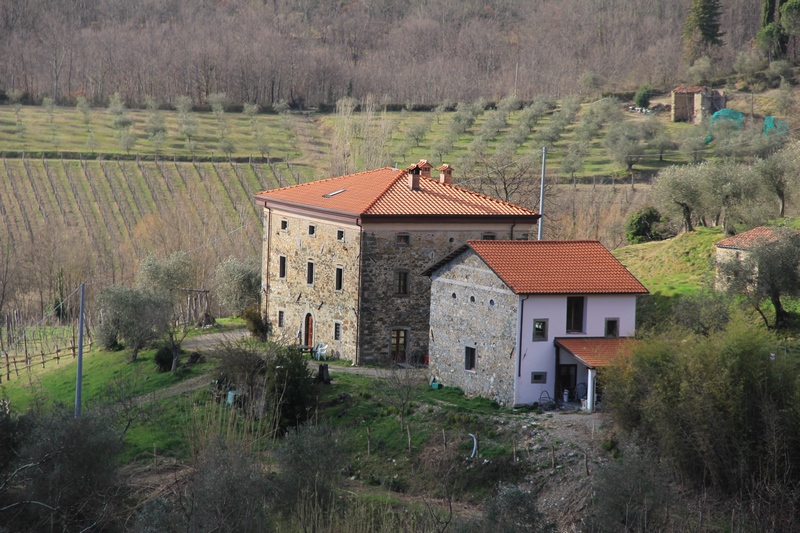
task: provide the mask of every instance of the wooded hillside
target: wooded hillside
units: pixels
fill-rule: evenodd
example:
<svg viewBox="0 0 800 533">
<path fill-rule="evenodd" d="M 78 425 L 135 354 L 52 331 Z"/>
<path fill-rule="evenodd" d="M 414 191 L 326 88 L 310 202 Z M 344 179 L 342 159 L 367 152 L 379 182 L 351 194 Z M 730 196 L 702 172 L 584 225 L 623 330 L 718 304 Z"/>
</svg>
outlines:
<svg viewBox="0 0 800 533">
<path fill-rule="evenodd" d="M 558 97 L 579 92 L 581 77 L 591 72 L 603 78 L 607 87 L 633 89 L 641 83 L 666 87 L 684 78 L 681 35 L 691 1 L 652 2 L 640 0 L 445 0 L 380 0 L 336 2 L 319 0 L 258 2 L 243 0 L 221 2 L 177 0 L 85 0 L 67 3 L 44 0 L 0 0 L 0 89 L 24 91 L 34 103 L 49 95 L 59 103 L 71 102 L 80 94 L 99 105 L 118 90 L 130 105 L 142 105 L 147 95 L 172 105 L 177 95 L 187 95 L 202 106 L 211 93 L 225 92 L 234 103 L 254 102 L 264 107 L 282 99 L 299 108 L 334 103 L 344 95 L 360 99 L 371 93 L 377 99 L 401 104 L 500 98 L 513 92 L 524 101 L 542 94 Z M 723 45 L 715 49 L 714 60 L 723 71 L 729 69 L 737 55 L 759 32 L 760 10 L 747 0 L 725 1 L 720 19 Z"/>
</svg>

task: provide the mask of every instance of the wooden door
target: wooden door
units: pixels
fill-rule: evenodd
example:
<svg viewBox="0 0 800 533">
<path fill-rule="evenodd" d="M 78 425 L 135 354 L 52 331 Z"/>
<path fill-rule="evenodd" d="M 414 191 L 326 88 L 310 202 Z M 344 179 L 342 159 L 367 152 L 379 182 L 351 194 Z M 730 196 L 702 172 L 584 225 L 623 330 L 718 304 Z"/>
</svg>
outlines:
<svg viewBox="0 0 800 533">
<path fill-rule="evenodd" d="M 313 317 L 310 313 L 305 316 L 305 330 L 304 345 L 314 347 L 314 323 Z"/>
<path fill-rule="evenodd" d="M 406 330 L 395 329 L 391 331 L 391 355 L 393 363 L 406 362 L 407 332 Z"/>
</svg>

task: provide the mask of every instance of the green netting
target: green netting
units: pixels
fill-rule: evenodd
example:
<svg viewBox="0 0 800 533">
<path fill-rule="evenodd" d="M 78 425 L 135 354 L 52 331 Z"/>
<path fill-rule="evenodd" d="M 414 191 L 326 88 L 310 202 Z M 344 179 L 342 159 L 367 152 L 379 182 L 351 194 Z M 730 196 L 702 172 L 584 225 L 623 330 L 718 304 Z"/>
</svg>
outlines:
<svg viewBox="0 0 800 533">
<path fill-rule="evenodd" d="M 713 135 L 711 133 L 713 126 L 721 121 L 725 121 L 731 123 L 736 129 L 740 129 L 742 127 L 745 116 L 743 113 L 732 109 L 724 108 L 712 114 L 709 125 L 709 133 L 705 141 L 706 144 L 710 143 L 713 139 Z"/>
<path fill-rule="evenodd" d="M 738 111 L 732 109 L 724 108 L 714 113 L 711 118 L 711 125 L 718 121 L 723 120 L 734 122 L 737 128 L 741 128 L 745 115 Z"/>
<path fill-rule="evenodd" d="M 764 135 L 787 135 L 789 131 L 789 125 L 788 121 L 778 119 L 773 116 L 766 116 L 764 122 L 763 131 Z"/>
</svg>

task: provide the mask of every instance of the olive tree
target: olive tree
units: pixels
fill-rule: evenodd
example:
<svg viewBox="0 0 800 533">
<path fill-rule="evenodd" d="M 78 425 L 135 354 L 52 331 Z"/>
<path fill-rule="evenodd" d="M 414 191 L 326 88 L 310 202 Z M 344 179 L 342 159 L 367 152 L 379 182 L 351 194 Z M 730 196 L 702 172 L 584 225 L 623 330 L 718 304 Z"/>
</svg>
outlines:
<svg viewBox="0 0 800 533">
<path fill-rule="evenodd" d="M 217 266 L 214 278 L 216 289 L 218 301 L 231 312 L 238 316 L 248 307 L 258 304 L 261 285 L 261 274 L 259 260 L 255 256 L 241 261 L 232 255 Z"/>
<path fill-rule="evenodd" d="M 764 238 L 758 242 L 738 259 L 734 258 L 718 265 L 720 276 L 724 281 L 724 287 L 728 293 L 745 296 L 747 302 L 759 313 L 767 327 L 778 329 L 784 328 L 788 325 L 789 313 L 782 304 L 782 297 L 800 296 L 800 232 L 782 228 L 773 228 L 773 238 Z M 773 305 L 775 315 L 774 322 L 770 324 L 764 306 L 767 300 Z"/>
<path fill-rule="evenodd" d="M 170 311 L 166 322 L 163 326 L 164 335 L 173 355 L 172 372 L 176 372 L 178 367 L 180 354 L 181 344 L 187 333 L 187 324 L 183 323 L 180 316 L 180 302 L 185 293 L 186 289 L 190 288 L 193 278 L 194 265 L 189 255 L 185 252 L 179 251 L 162 260 L 149 256 L 142 261 L 136 276 L 136 283 L 138 287 L 163 295 L 169 302 Z"/>
<path fill-rule="evenodd" d="M 692 217 L 695 211 L 702 207 L 700 183 L 697 177 L 703 172 L 703 165 L 692 165 L 690 166 L 671 166 L 661 171 L 654 180 L 652 191 L 653 197 L 661 211 L 667 212 L 678 213 L 682 219 L 684 231 L 694 231 Z"/>
<path fill-rule="evenodd" d="M 98 337 L 106 349 L 114 348 L 121 339 L 131 351 L 131 362 L 136 360 L 139 350 L 160 336 L 172 313 L 172 306 L 170 300 L 160 293 L 138 287 L 111 286 L 101 290 L 98 296 L 98 303 L 101 310 L 101 322 L 98 327 Z"/>
</svg>

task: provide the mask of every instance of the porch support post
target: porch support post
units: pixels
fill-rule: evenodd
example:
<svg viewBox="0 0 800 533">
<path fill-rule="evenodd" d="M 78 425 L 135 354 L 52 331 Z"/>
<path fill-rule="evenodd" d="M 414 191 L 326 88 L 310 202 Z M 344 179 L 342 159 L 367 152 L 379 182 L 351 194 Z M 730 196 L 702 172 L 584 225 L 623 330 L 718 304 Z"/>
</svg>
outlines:
<svg viewBox="0 0 800 533">
<path fill-rule="evenodd" d="M 594 413 L 595 395 L 595 388 L 596 368 L 588 368 L 587 390 L 586 409 L 587 413 Z"/>
</svg>

